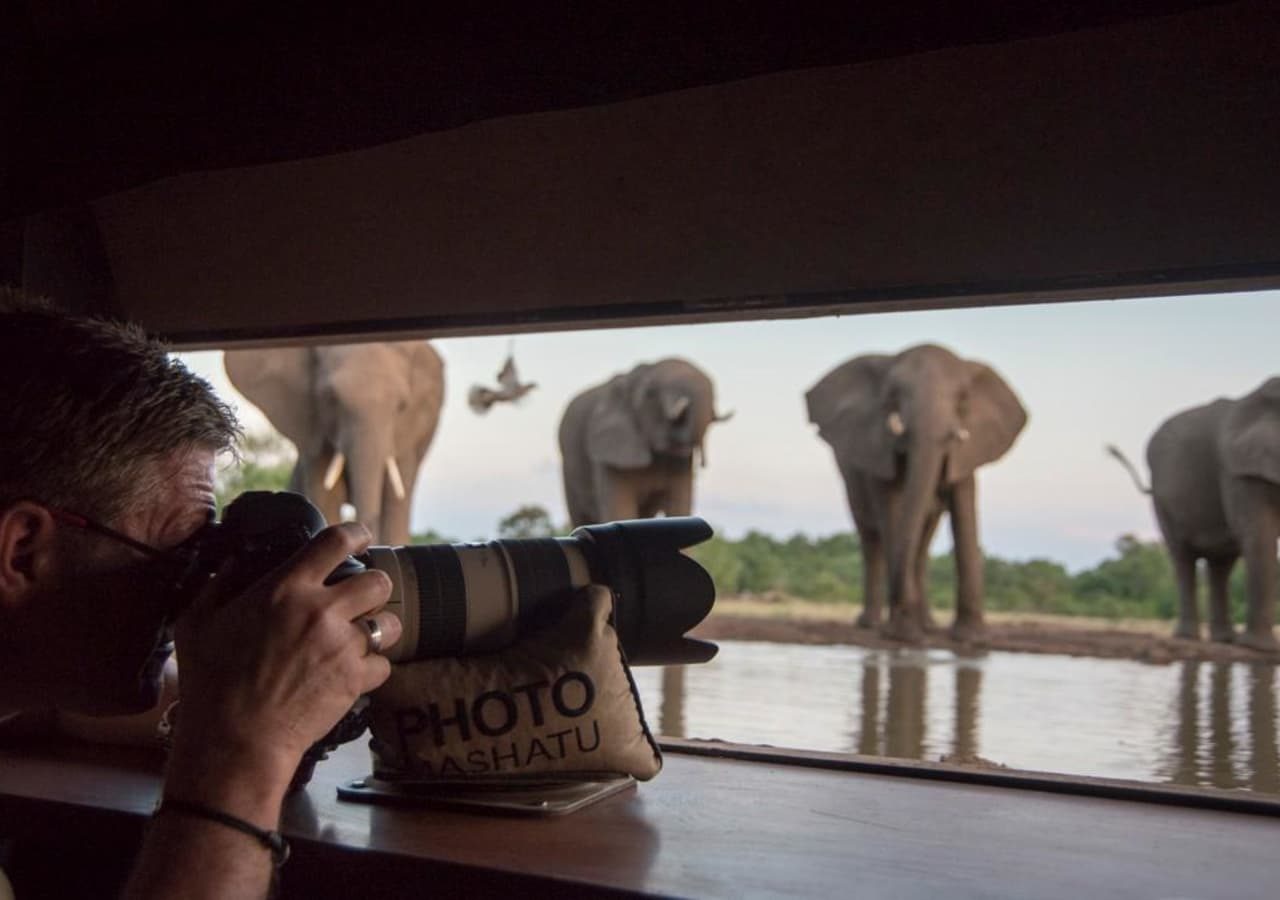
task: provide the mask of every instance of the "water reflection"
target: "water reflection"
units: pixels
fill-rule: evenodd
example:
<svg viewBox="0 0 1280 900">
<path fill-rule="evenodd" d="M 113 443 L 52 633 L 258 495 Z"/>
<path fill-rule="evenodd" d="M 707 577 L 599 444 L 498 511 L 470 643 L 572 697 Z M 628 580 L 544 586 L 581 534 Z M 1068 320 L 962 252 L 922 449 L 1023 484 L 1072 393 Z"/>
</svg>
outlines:
<svg viewBox="0 0 1280 900">
<path fill-rule="evenodd" d="M 1280 791 L 1280 766 L 1276 737 L 1277 721 L 1274 665 L 1264 664 L 1205 663 L 1188 661 L 1176 664 L 1179 671 L 1175 721 L 1165 763 L 1160 774 L 1171 783 L 1204 785 L 1230 789 L 1243 788 L 1271 792 Z M 1208 710 L 1202 714 L 1203 695 L 1207 692 Z"/>
<path fill-rule="evenodd" d="M 660 734 L 679 736 L 685 734 L 684 713 L 684 692 L 685 666 L 669 666 L 662 669 L 662 698 L 658 726 Z"/>
<path fill-rule="evenodd" d="M 860 721 L 853 743 L 857 753 L 915 759 L 926 758 L 927 706 L 929 671 L 926 658 L 906 656 L 886 660 L 879 656 L 868 656 L 863 664 L 860 692 Z M 945 758 L 954 761 L 974 761 L 978 755 L 978 713 L 982 676 L 982 667 L 958 660 L 953 673 L 954 722 L 950 752 Z M 887 700 L 882 703 L 881 672 L 887 668 Z"/>
<path fill-rule="evenodd" d="M 959 761 L 974 760 L 978 754 L 978 713 L 982 674 L 981 668 L 968 665 L 957 665 L 955 672 L 955 709 L 956 723 L 953 756 Z"/>
<path fill-rule="evenodd" d="M 714 663 L 687 669 L 635 670 L 645 710 L 656 711 L 653 723 L 662 734 L 916 759 L 987 760 L 1021 768 L 1280 793 L 1275 665 L 1185 661 L 1162 667 L 1124 661 L 995 652 L 981 659 L 959 658 L 941 651 L 877 651 L 853 648 L 727 642 Z"/>
<path fill-rule="evenodd" d="M 1277 727 L 1275 677 L 1275 666 L 1256 664 L 1250 667 L 1250 686 L 1249 697 L 1251 746 L 1250 769 L 1252 776 L 1251 786 L 1255 791 L 1280 792 L 1280 755 L 1277 748 Z"/>
</svg>

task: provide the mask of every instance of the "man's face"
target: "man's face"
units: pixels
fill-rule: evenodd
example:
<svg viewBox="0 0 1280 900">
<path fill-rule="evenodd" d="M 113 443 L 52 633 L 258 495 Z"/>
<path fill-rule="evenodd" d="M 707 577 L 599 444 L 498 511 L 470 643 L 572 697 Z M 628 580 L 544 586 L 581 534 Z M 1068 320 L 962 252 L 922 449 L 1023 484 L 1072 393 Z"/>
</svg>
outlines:
<svg viewBox="0 0 1280 900">
<path fill-rule="evenodd" d="M 77 534 L 63 546 L 84 548 L 84 558 L 66 562 L 69 574 L 52 600 L 49 619 L 62 625 L 62 633 L 56 637 L 59 657 L 69 663 L 56 679 L 67 687 L 61 702 L 75 711 L 96 714 L 139 712 L 157 703 L 162 666 L 167 658 L 165 620 L 171 598 L 154 562 L 135 550 L 96 533 Z M 193 449 L 156 463 L 152 485 L 136 508 L 108 525 L 134 539 L 161 551 L 181 544 L 215 516 L 216 509 L 213 480 L 215 455 L 211 450 Z"/>
</svg>

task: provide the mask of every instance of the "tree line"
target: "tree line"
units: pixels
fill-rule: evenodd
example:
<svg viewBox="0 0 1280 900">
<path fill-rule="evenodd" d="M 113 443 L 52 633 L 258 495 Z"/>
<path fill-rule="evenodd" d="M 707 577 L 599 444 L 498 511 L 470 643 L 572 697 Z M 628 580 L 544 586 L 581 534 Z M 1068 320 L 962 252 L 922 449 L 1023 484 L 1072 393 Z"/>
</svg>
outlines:
<svg viewBox="0 0 1280 900">
<path fill-rule="evenodd" d="M 1115 542 L 1113 554 L 1091 568 L 1072 574 L 1060 563 L 1049 559 L 1009 560 L 988 554 L 984 558 L 985 609 L 1111 618 L 1173 618 L 1177 607 L 1177 588 L 1163 545 L 1124 534 Z M 762 595 L 778 594 L 826 603 L 860 605 L 863 601 L 863 561 L 856 534 L 846 533 L 814 538 L 799 534 L 782 540 L 753 530 L 737 541 L 716 537 L 691 552 L 711 573 L 721 594 Z M 955 570 L 949 553 L 931 557 L 925 585 L 931 605 L 938 610 L 954 606 Z M 1233 609 L 1244 607 L 1243 571 L 1234 572 L 1231 587 Z"/>
<path fill-rule="evenodd" d="M 1092 567 L 1073 574 L 1061 564 L 1050 559 L 1011 560 L 985 555 L 985 608 L 989 610 L 1044 613 L 1111 618 L 1174 618 L 1178 592 L 1163 545 L 1124 534 L 1116 540 L 1112 555 Z M 792 597 L 822 603 L 860 605 L 863 601 L 863 562 L 856 534 L 849 532 L 822 537 L 797 534 L 784 539 L 752 530 L 737 541 L 717 536 L 689 551 L 711 573 L 720 596 L 741 595 Z M 252 489 L 281 490 L 287 485 L 292 461 L 276 439 L 251 437 L 239 465 L 226 469 L 219 481 L 220 507 L 242 491 Z M 567 526 L 555 526 L 545 508 L 533 504 L 521 506 L 497 523 L 496 536 L 508 538 L 540 537 L 569 533 Z M 925 588 L 934 609 L 948 610 L 954 603 L 955 573 L 949 553 L 931 557 Z M 1236 567 L 1231 580 L 1232 611 L 1238 622 L 1244 614 L 1244 567 Z M 449 542 L 458 538 L 433 531 L 413 535 L 413 543 Z"/>
<path fill-rule="evenodd" d="M 1092 567 L 1073 574 L 1060 563 L 1049 559 L 1009 560 L 992 555 L 984 556 L 985 608 L 990 610 L 1114 618 L 1173 619 L 1177 609 L 1177 587 L 1163 545 L 1127 534 L 1117 538 L 1111 555 Z M 737 541 L 718 536 L 688 551 L 710 572 L 721 596 L 791 597 L 823 603 L 861 605 L 863 601 L 863 560 L 857 537 L 852 531 L 818 538 L 800 534 L 781 539 L 753 530 Z M 567 533 L 567 528 L 555 528 L 544 508 L 528 504 L 501 520 L 497 534 L 502 537 L 536 537 Z M 942 611 L 954 605 L 955 569 L 949 553 L 932 556 L 925 586 L 932 606 Z M 1243 567 L 1233 572 L 1230 589 L 1237 621 L 1242 620 L 1245 601 Z"/>
</svg>

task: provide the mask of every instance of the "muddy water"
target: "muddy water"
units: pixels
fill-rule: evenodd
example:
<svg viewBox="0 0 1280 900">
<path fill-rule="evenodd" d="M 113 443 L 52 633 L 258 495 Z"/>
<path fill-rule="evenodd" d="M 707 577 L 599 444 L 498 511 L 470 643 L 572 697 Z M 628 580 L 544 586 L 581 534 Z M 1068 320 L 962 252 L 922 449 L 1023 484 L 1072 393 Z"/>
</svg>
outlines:
<svg viewBox="0 0 1280 900">
<path fill-rule="evenodd" d="M 725 641 L 713 663 L 681 669 L 638 668 L 634 672 L 652 730 L 673 736 L 918 759 L 977 756 L 1015 768 L 1280 793 L 1277 735 L 1278 710 L 1275 665 L 1187 662 L 1156 666 L 1129 661 L 993 652 L 981 658 L 959 658 L 946 651 L 886 651 L 844 646 L 818 646 Z"/>
</svg>

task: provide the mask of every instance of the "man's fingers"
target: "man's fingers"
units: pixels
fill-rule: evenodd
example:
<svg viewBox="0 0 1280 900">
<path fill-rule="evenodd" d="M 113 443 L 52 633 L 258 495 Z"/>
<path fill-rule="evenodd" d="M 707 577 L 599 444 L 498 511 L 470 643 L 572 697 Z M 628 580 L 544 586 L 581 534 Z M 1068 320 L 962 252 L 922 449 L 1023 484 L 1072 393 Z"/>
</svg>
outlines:
<svg viewBox="0 0 1280 900">
<path fill-rule="evenodd" d="M 327 588 L 328 601 L 334 613 L 349 621 L 375 612 L 385 605 L 391 593 L 392 585 L 390 577 L 380 570 L 370 570 L 354 575 Z"/>
<path fill-rule="evenodd" d="M 392 648 L 401 637 L 402 627 L 400 620 L 395 614 L 385 610 L 360 617 L 353 621 L 358 627 L 359 638 L 368 652 L 385 653 Z M 375 633 L 379 636 L 376 645 L 371 635 Z"/>
<path fill-rule="evenodd" d="M 371 541 L 371 535 L 365 527 L 358 523 L 344 523 L 328 527 L 320 532 L 287 563 L 290 575 L 310 582 L 324 582 L 347 557 L 361 553 L 368 547 Z"/>
</svg>

